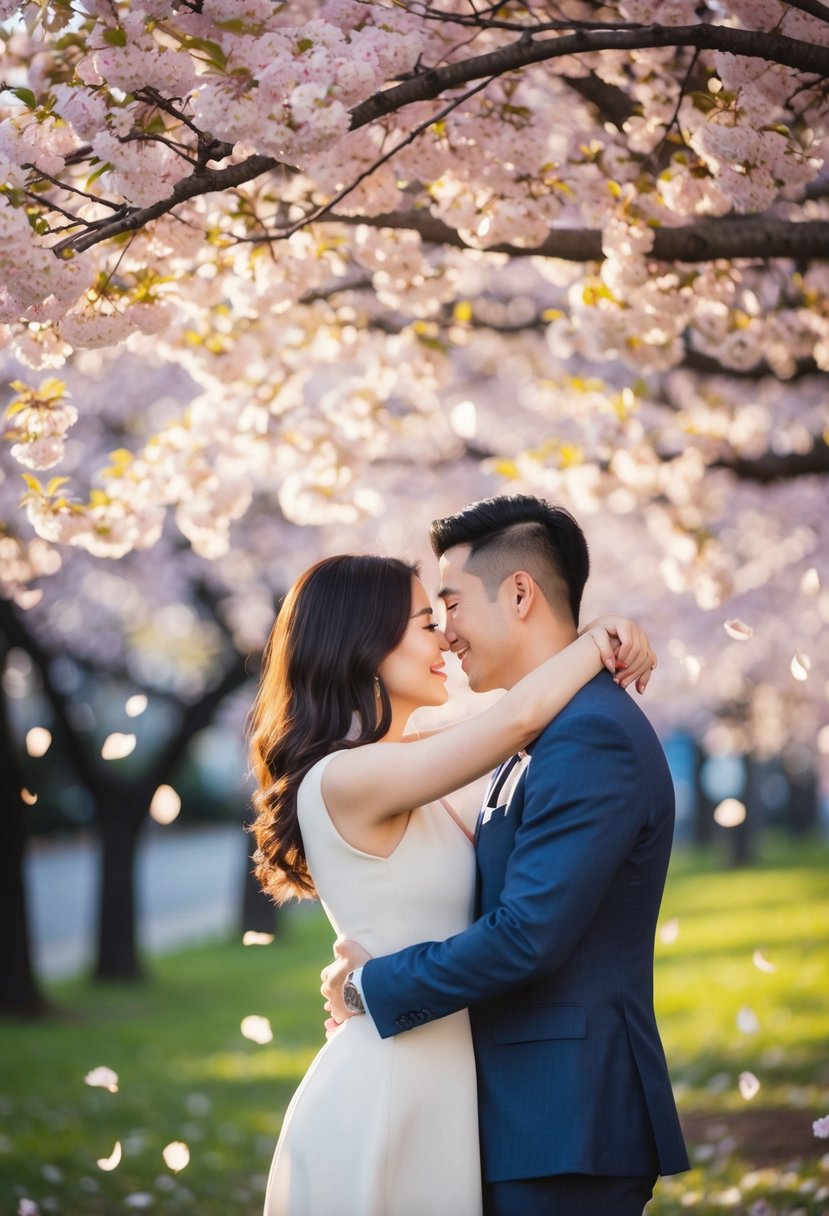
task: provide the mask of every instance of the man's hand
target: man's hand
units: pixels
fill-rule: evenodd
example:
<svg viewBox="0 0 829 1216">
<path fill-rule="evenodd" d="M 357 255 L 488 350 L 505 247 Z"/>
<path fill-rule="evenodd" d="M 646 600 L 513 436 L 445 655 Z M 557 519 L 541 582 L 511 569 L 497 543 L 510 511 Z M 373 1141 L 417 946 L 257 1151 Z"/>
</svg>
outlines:
<svg viewBox="0 0 829 1216">
<path fill-rule="evenodd" d="M 321 973 L 321 992 L 325 999 L 324 1007 L 332 1016 L 325 1022 L 326 1033 L 330 1034 L 339 1025 L 352 1015 L 345 1007 L 343 999 L 343 988 L 347 977 L 350 972 L 365 964 L 372 956 L 356 942 L 338 940 L 334 946 L 335 962 L 327 966 Z"/>
</svg>

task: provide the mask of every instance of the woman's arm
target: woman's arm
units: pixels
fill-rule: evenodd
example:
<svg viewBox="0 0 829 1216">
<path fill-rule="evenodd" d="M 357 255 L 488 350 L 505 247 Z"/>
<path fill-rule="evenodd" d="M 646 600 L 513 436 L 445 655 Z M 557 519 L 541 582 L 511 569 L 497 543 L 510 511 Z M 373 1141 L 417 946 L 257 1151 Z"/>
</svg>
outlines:
<svg viewBox="0 0 829 1216">
<path fill-rule="evenodd" d="M 614 651 L 606 630 L 597 625 L 519 681 L 496 704 L 440 733 L 408 743 L 377 743 L 337 753 L 327 765 L 322 777 L 322 792 L 329 810 L 367 827 L 444 796 L 478 778 L 533 740 L 584 685 L 598 674 L 604 664 L 615 673 Z"/>
</svg>

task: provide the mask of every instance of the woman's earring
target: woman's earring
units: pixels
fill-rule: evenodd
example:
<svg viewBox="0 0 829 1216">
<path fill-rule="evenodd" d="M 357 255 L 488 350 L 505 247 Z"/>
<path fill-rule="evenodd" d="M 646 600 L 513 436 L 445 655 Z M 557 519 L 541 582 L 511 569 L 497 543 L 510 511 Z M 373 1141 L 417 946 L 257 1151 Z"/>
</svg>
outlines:
<svg viewBox="0 0 829 1216">
<path fill-rule="evenodd" d="M 379 700 L 381 696 L 381 687 L 379 678 L 378 674 L 373 677 L 373 686 L 375 699 Z"/>
</svg>

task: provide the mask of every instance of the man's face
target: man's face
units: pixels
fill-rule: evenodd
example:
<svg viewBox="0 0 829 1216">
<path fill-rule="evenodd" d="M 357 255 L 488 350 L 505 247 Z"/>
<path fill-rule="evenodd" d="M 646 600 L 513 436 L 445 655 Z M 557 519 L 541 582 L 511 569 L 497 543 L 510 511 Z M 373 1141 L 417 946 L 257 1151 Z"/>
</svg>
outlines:
<svg viewBox="0 0 829 1216">
<path fill-rule="evenodd" d="M 505 609 L 504 594 L 499 594 L 495 600 L 490 600 L 481 579 L 463 569 L 470 553 L 469 545 L 460 545 L 447 551 L 440 559 L 441 588 L 439 594 L 444 604 L 446 616 L 445 635 L 452 651 L 459 657 L 470 686 L 477 693 L 510 686 L 512 682 L 507 674 L 511 629 L 511 620 Z"/>
</svg>

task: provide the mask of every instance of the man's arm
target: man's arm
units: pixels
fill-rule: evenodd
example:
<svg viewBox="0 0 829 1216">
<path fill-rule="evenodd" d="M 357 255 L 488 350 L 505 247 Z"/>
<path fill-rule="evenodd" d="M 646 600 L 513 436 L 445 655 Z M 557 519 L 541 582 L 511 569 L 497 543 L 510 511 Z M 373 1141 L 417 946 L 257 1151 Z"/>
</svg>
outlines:
<svg viewBox="0 0 829 1216">
<path fill-rule="evenodd" d="M 527 782 L 523 820 L 515 838 L 499 906 L 462 933 L 441 942 L 422 943 L 366 963 L 360 977 L 365 1002 L 383 1038 L 527 984 L 540 975 L 552 973 L 566 959 L 590 923 L 615 874 L 632 849 L 644 823 L 643 778 L 635 749 L 625 730 L 608 715 L 587 712 L 573 717 L 535 745 Z"/>
</svg>

